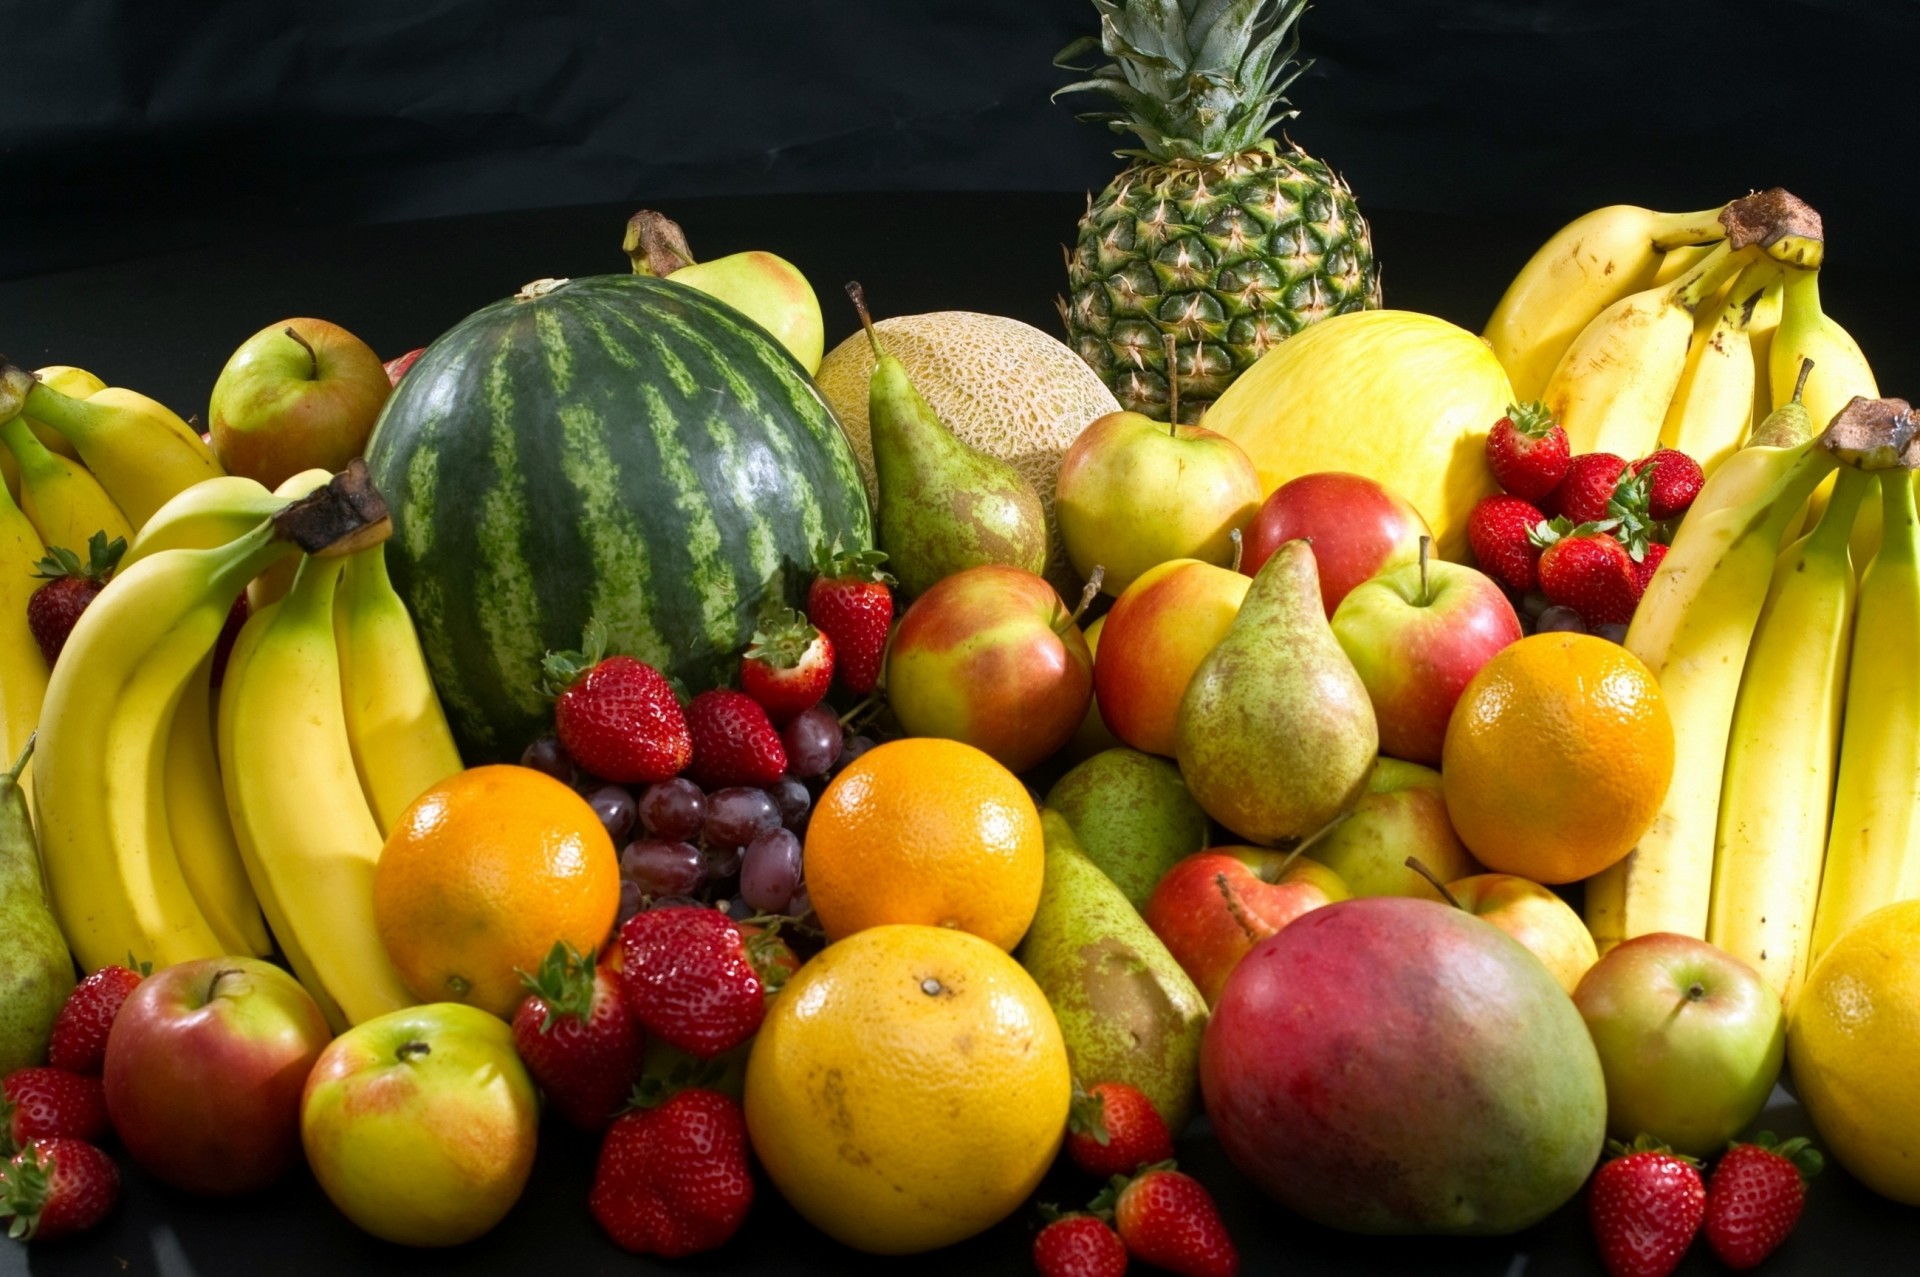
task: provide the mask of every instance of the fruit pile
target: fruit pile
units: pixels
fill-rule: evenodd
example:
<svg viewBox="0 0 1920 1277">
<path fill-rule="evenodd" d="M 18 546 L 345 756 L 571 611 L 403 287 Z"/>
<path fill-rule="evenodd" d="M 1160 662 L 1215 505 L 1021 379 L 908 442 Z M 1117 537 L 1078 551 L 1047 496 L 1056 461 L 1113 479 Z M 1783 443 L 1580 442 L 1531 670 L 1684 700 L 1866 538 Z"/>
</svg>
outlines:
<svg viewBox="0 0 1920 1277">
<path fill-rule="evenodd" d="M 1061 310 L 1071 345 L 1004 318 L 953 313 L 875 319 L 849 284 L 861 331 L 830 353 L 812 285 L 765 251 L 696 262 L 678 225 L 647 210 L 626 227 L 630 275 L 538 280 L 387 366 L 343 330 L 309 319 L 270 324 L 238 349 L 213 387 L 208 441 L 161 407 L 71 368 L 0 369 L 0 1003 L 0 1206 L 18 1237 L 46 1243 L 110 1219 L 124 1163 L 187 1194 L 252 1193 L 305 1165 L 342 1215 L 391 1244 L 460 1246 L 517 1209 L 548 1119 L 598 1141 L 585 1211 L 618 1249 L 676 1259 L 727 1247 L 769 1188 L 835 1243 L 893 1257 L 954 1245 L 1013 1218 L 1044 1277 L 1240 1271 L 1214 1192 L 1174 1160 L 1199 1113 L 1236 1172 L 1291 1213 L 1347 1232 L 1479 1236 L 1526 1230 L 1580 1197 L 1609 1274 L 1668 1274 L 1696 1242 L 1743 1270 L 1788 1244 L 1822 1154 L 1754 1129 L 1786 1064 L 1823 1148 L 1870 1189 L 1919 1204 L 1920 683 L 1907 647 L 1920 622 L 1917 424 L 1818 305 L 1824 226 L 1778 189 L 1694 215 L 1615 206 L 1576 220 L 1532 257 L 1479 337 L 1437 317 L 1380 309 L 1379 271 L 1353 195 L 1324 164 L 1276 138 L 1301 3 L 1102 3 L 1101 34 L 1066 51 L 1142 145 L 1082 222 Z"/>
</svg>

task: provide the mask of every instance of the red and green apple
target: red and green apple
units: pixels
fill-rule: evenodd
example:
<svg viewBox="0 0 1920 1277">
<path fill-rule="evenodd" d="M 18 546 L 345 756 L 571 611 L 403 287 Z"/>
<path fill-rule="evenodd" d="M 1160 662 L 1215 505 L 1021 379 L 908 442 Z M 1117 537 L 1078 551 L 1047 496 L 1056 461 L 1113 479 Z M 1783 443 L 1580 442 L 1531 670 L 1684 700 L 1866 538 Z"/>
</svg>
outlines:
<svg viewBox="0 0 1920 1277">
<path fill-rule="evenodd" d="M 1188 856 L 1165 873 L 1141 913 L 1145 920 L 1212 1007 L 1235 967 L 1256 944 L 1312 910 L 1350 897 L 1347 887 L 1333 870 L 1305 856 L 1252 846 L 1224 846 Z"/>
<path fill-rule="evenodd" d="M 1319 472 L 1293 478 L 1270 493 L 1248 526 L 1240 570 L 1251 578 L 1280 545 L 1296 538 L 1312 543 L 1325 612 L 1330 617 L 1349 591 L 1380 572 L 1417 561 L 1420 538 L 1432 536 L 1424 517 L 1410 502 L 1371 478 L 1344 472 Z"/>
<path fill-rule="evenodd" d="M 373 350 L 344 328 L 319 319 L 297 318 L 272 324 L 250 337 L 230 357 L 213 388 L 208 415 L 212 445 L 227 473 L 252 478 L 271 490 L 301 471 L 317 468 L 336 473 L 363 452 L 378 415 L 392 389 L 393 380 Z"/>
</svg>

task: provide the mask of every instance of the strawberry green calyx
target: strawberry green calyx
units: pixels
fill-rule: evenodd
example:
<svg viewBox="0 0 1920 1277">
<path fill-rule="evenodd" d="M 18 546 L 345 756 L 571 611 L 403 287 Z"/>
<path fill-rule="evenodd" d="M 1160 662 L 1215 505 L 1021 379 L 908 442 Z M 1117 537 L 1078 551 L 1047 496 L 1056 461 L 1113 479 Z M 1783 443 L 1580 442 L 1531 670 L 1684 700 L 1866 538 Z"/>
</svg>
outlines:
<svg viewBox="0 0 1920 1277">
<path fill-rule="evenodd" d="M 34 578 L 50 580 L 72 578 L 104 584 L 117 567 L 128 548 L 125 538 L 115 537 L 109 541 L 104 531 L 95 531 L 87 542 L 88 558 L 84 564 L 74 550 L 60 546 L 48 546 L 47 553 L 35 566 Z"/>
<path fill-rule="evenodd" d="M 1729 1151 L 1747 1143 L 1776 1155 L 1794 1166 L 1804 1181 L 1813 1179 L 1825 1168 L 1825 1158 L 1807 1137 L 1795 1137 L 1780 1142 L 1772 1131 L 1761 1131 L 1751 1141 L 1737 1141 L 1729 1144 Z"/>
<path fill-rule="evenodd" d="M 1699 1159 L 1675 1152 L 1670 1146 L 1656 1137 L 1643 1132 L 1630 1143 L 1610 1138 L 1606 1145 L 1606 1154 L 1610 1160 L 1637 1154 L 1652 1153 L 1662 1154 L 1699 1169 L 1701 1165 Z"/>
<path fill-rule="evenodd" d="M 641 1110 L 658 1108 L 683 1090 L 714 1090 L 725 1079 L 729 1066 L 724 1056 L 706 1060 L 683 1057 L 678 1059 L 666 1073 L 650 1072 L 643 1075 L 634 1086 L 626 1110 Z"/>
<path fill-rule="evenodd" d="M 1506 415 L 1514 430 L 1519 434 L 1530 439 L 1541 439 L 1547 437 L 1558 423 L 1548 406 L 1543 401 L 1509 404 Z"/>
<path fill-rule="evenodd" d="M 1621 542 L 1636 563 L 1644 559 L 1648 543 L 1654 540 L 1658 525 L 1650 513 L 1652 480 L 1659 464 L 1655 463 L 1645 466 L 1637 475 L 1630 467 L 1623 471 L 1607 506 L 1608 522 L 1613 525 L 1607 529 Z"/>
<path fill-rule="evenodd" d="M 543 661 L 543 689 L 548 697 L 556 697 L 604 659 L 608 643 L 607 628 L 598 616 L 593 616 L 584 628 L 581 649 L 574 651 L 548 652 Z"/>
<path fill-rule="evenodd" d="M 1538 548 L 1545 549 L 1561 541 L 1581 536 L 1595 535 L 1612 532 L 1617 525 L 1617 521 L 1612 519 L 1575 524 L 1564 516 L 1556 516 L 1550 520 L 1541 522 L 1528 531 L 1528 542 Z"/>
<path fill-rule="evenodd" d="M 524 986 L 545 1004 L 545 1012 L 539 1031 L 542 1035 L 550 1032 L 556 1020 L 563 1017 L 571 1017 L 584 1022 L 591 1015 L 594 990 L 595 955 L 591 952 L 583 954 L 565 941 L 557 941 L 534 973 L 518 972 Z"/>
<path fill-rule="evenodd" d="M 793 608 L 776 606 L 768 609 L 763 615 L 746 652 L 747 658 L 779 670 L 789 670 L 798 667 L 816 641 L 818 632 L 802 613 Z"/>
<path fill-rule="evenodd" d="M 35 1235 L 41 1214 L 50 1196 L 49 1172 L 51 1167 L 42 1163 L 37 1149 L 30 1146 L 7 1167 L 4 1181 L 0 1181 L 0 1211 L 14 1216 L 7 1235 L 15 1240 L 32 1241 Z"/>
<path fill-rule="evenodd" d="M 815 566 L 818 575 L 834 580 L 849 579 L 874 582 L 890 587 L 897 585 L 897 580 L 882 568 L 888 556 L 878 549 L 845 551 L 837 540 L 832 547 L 820 554 Z"/>
<path fill-rule="evenodd" d="M 1105 1097 L 1084 1091 L 1076 1081 L 1073 1088 L 1068 1121 L 1068 1132 L 1090 1138 L 1103 1147 L 1111 1144 L 1111 1137 L 1105 1122 Z"/>
</svg>

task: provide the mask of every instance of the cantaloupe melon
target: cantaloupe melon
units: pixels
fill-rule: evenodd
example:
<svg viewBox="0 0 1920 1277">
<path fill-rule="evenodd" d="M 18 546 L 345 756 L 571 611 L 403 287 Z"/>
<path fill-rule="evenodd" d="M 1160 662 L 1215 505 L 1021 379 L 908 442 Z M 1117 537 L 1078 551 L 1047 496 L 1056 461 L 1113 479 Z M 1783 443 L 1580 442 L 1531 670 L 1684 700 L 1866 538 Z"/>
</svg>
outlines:
<svg viewBox="0 0 1920 1277">
<path fill-rule="evenodd" d="M 881 319 L 875 326 L 884 348 L 904 364 L 915 386 L 942 421 L 959 439 L 1015 466 L 1034 486 L 1047 512 L 1050 536 L 1048 577 L 1064 594 L 1078 589 L 1052 511 L 1059 465 L 1064 451 L 1090 422 L 1120 408 L 1110 391 L 1069 347 L 1038 329 L 1014 319 L 971 312 L 949 311 Z M 868 384 L 876 361 L 865 334 L 857 332 L 825 356 L 815 381 L 845 429 L 871 500 L 878 504 L 868 418 Z"/>
</svg>

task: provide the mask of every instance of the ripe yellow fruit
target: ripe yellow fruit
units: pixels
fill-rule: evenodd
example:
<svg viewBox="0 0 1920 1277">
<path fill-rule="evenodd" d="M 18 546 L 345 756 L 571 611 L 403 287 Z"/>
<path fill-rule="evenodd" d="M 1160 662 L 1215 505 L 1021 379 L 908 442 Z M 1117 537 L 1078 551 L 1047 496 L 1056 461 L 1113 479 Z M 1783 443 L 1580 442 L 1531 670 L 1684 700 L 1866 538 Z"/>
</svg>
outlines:
<svg viewBox="0 0 1920 1277">
<path fill-rule="evenodd" d="M 1433 529 L 1438 554 L 1459 561 L 1466 551 L 1466 519 L 1476 501 L 1498 490 L 1484 461 L 1484 438 L 1509 405 L 1513 393 L 1504 370 L 1483 339 L 1437 317 L 1403 310 L 1369 310 L 1333 316 L 1316 323 L 1272 349 L 1236 380 L 1208 411 L 1203 424 L 1237 442 L 1255 464 L 1265 493 L 1302 474 L 1330 471 L 1354 472 L 1379 481 L 1410 501 Z"/>
<path fill-rule="evenodd" d="M 1797 1091 L 1826 1149 L 1852 1174 L 1876 1192 L 1906 1205 L 1920 1205 L 1920 1080 L 1913 1067 L 1920 1058 L 1920 899 L 1878 908 L 1847 931 L 1819 958 L 1792 1007 L 1788 1027 L 1788 1060 Z"/>
<path fill-rule="evenodd" d="M 874 324 L 884 349 L 903 363 L 914 385 L 945 426 L 961 441 L 1013 465 L 1034 487 L 1046 511 L 1050 533 L 1048 579 L 1064 592 L 1077 590 L 1052 511 L 1061 456 L 1090 422 L 1121 407 L 1096 374 L 1068 346 L 1031 325 L 1001 316 L 955 311 L 888 317 Z M 848 435 L 871 502 L 878 499 L 868 416 L 868 390 L 876 359 L 864 333 L 855 333 L 826 356 L 814 380 Z"/>
<path fill-rule="evenodd" d="M 876 1254 L 910 1255 L 955 1243 L 989 1228 L 1022 1205 L 1052 1163 L 1063 1135 L 1071 1094 L 1070 1067 L 1060 1030 L 1038 985 L 1008 954 L 969 933 L 916 925 L 873 927 L 830 946 L 798 971 L 778 996 L 752 1048 L 745 1085 L 745 1119 L 755 1152 L 779 1191 L 807 1221 L 846 1245 Z"/>
</svg>

